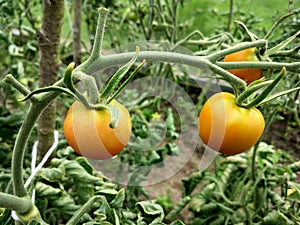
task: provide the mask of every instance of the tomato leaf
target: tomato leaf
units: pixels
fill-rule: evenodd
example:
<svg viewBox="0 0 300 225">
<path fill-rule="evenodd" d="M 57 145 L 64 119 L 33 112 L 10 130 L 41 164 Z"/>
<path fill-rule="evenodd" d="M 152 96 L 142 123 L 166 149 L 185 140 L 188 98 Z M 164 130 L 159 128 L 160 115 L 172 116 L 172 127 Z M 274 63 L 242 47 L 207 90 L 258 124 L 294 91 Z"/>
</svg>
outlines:
<svg viewBox="0 0 300 225">
<path fill-rule="evenodd" d="M 120 189 L 122 190 L 118 191 L 117 195 L 115 197 L 110 203 L 111 207 L 116 208 L 122 208 L 123 206 L 123 205 L 125 198 L 125 191 L 124 189 Z"/>
<path fill-rule="evenodd" d="M 154 219 L 148 224 L 151 224 L 155 222 L 159 222 L 163 221 L 164 217 L 164 213 L 163 208 L 159 205 L 155 203 L 152 201 L 140 201 L 142 202 L 138 202 L 136 205 L 143 216 L 146 216 Z"/>
<path fill-rule="evenodd" d="M 38 196 L 41 197 L 46 197 L 50 199 L 54 198 L 54 199 L 58 197 L 56 196 L 61 196 L 63 190 L 56 188 L 53 187 L 49 185 L 45 184 L 41 182 L 37 182 L 35 188 Z"/>
<path fill-rule="evenodd" d="M 62 180 L 64 178 L 65 174 L 65 167 L 61 166 L 57 167 L 59 168 L 42 168 L 40 174 L 41 177 L 46 180 L 50 182 L 58 182 Z"/>
</svg>

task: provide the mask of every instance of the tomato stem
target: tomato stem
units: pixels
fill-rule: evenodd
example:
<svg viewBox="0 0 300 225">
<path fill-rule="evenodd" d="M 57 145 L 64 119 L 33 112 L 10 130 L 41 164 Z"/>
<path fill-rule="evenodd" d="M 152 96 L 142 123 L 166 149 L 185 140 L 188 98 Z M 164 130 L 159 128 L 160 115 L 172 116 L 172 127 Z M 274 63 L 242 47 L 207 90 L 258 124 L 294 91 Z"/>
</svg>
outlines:
<svg viewBox="0 0 300 225">
<path fill-rule="evenodd" d="M 223 79 L 230 83 L 234 91 L 235 96 L 237 96 L 241 93 L 246 90 L 246 82 L 238 77 L 225 70 L 220 67 L 217 66 L 209 61 L 206 62 L 207 66 L 214 72 L 222 76 Z"/>
<path fill-rule="evenodd" d="M 30 199 L 30 198 L 19 197 L 17 196 L 1 192 L 0 193 L 0 203 L 1 207 L 4 207 L 9 210 L 13 210 L 20 213 L 25 213 L 30 210 L 30 209 L 33 205 Z"/>
<path fill-rule="evenodd" d="M 259 40 L 251 42 L 247 42 L 227 48 L 223 50 L 218 51 L 207 56 L 205 56 L 209 61 L 214 62 L 222 58 L 223 58 L 227 55 L 237 52 L 247 49 L 255 47 L 257 48 L 260 47 L 266 47 L 267 45 L 267 41 L 262 39 L 263 40 Z"/>
<path fill-rule="evenodd" d="M 98 19 L 96 28 L 96 32 L 94 40 L 94 42 L 91 54 L 88 59 L 76 68 L 76 70 L 81 71 L 86 71 L 89 66 L 90 68 L 91 64 L 93 64 L 95 60 L 101 58 L 102 54 L 102 47 L 105 30 L 105 27 L 107 19 L 109 12 L 109 10 L 103 7 L 100 7 L 98 10 Z"/>
</svg>

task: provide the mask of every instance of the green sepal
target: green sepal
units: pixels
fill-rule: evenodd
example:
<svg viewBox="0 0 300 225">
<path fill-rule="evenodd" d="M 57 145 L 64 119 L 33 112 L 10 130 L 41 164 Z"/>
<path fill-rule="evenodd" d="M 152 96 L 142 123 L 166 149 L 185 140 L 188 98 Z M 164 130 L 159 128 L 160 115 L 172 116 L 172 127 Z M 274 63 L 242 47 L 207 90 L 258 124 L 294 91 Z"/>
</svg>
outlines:
<svg viewBox="0 0 300 225">
<path fill-rule="evenodd" d="M 251 83 L 244 92 L 243 92 L 238 96 L 237 97 L 235 101 L 237 105 L 243 107 L 244 102 L 249 99 L 251 95 L 253 95 L 260 89 L 266 86 L 271 84 L 273 81 L 274 80 L 269 80 L 261 79 L 253 82 L 257 83 L 255 85 Z"/>
<path fill-rule="evenodd" d="M 291 89 L 290 89 L 286 91 L 283 91 L 273 95 L 266 98 L 257 105 L 257 106 L 260 105 L 264 104 L 277 98 L 284 95 L 291 93 L 295 91 L 300 90 L 300 87 L 295 88 Z"/>
<path fill-rule="evenodd" d="M 108 103 L 114 99 L 126 86 L 131 80 L 132 82 L 132 80 L 138 71 L 144 64 L 147 61 L 143 60 L 136 68 L 129 76 L 121 85 L 112 95 L 111 97 L 110 95 L 110 99 L 109 97 L 106 103 Z"/>
<path fill-rule="evenodd" d="M 72 78 L 72 72 L 75 66 L 75 63 L 70 63 L 67 68 L 64 75 L 63 80 L 63 81 L 65 85 L 69 90 L 75 94 L 76 90 L 76 89 L 73 83 Z"/>
<path fill-rule="evenodd" d="M 281 71 L 269 86 L 268 86 L 256 97 L 253 100 L 247 104 L 243 105 L 246 108 L 251 108 L 261 104 L 267 96 L 268 95 L 269 95 L 274 88 L 279 82 L 282 79 L 286 72 L 286 68 L 284 66 L 283 69 Z"/>
<path fill-rule="evenodd" d="M 108 103 L 107 99 L 111 99 L 111 96 L 114 95 L 115 91 L 119 90 L 118 86 L 121 81 L 125 76 L 128 72 L 129 70 L 135 62 L 136 61 L 139 50 L 139 47 L 136 48 L 136 53 L 129 62 L 120 68 L 111 78 L 103 89 L 100 94 L 101 101 L 107 103 Z"/>
</svg>

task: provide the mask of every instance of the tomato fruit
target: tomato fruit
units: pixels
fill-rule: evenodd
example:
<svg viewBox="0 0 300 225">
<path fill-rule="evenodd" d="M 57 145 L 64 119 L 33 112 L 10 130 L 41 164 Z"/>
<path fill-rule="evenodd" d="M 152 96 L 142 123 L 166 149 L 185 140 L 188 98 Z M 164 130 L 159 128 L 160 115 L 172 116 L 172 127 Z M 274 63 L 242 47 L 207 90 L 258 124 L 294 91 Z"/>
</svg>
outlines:
<svg viewBox="0 0 300 225">
<path fill-rule="evenodd" d="M 231 69 L 227 71 L 242 79 L 248 84 L 249 84 L 254 81 L 261 78 L 263 75 L 263 70 L 259 68 L 247 68 L 243 69 Z M 230 62 L 249 61 L 259 61 L 259 59 L 256 54 L 255 49 L 256 48 L 251 48 L 233 53 L 228 55 L 224 57 L 224 62 Z"/>
<path fill-rule="evenodd" d="M 69 109 L 65 118 L 63 128 L 65 137 L 70 146 L 79 154 L 88 158 L 93 159 L 101 160 L 110 158 L 118 154 L 125 146 L 129 142 L 132 127 L 130 115 L 126 108 L 121 104 L 115 100 L 113 100 L 108 104 L 115 107 L 119 110 L 119 118 L 115 128 L 110 128 L 110 114 L 107 109 L 99 110 L 86 108 L 84 105 L 77 101 L 74 102 Z"/>
<path fill-rule="evenodd" d="M 265 125 L 264 117 L 258 109 L 254 108 L 249 109 L 237 106 L 235 103 L 235 97 L 233 94 L 225 92 L 220 92 L 210 97 L 203 106 L 199 115 L 198 122 L 198 126 L 200 137 L 207 146 L 214 150 L 224 154 L 229 154 L 229 155 L 241 153 L 251 148 L 259 139 L 263 133 Z"/>
</svg>

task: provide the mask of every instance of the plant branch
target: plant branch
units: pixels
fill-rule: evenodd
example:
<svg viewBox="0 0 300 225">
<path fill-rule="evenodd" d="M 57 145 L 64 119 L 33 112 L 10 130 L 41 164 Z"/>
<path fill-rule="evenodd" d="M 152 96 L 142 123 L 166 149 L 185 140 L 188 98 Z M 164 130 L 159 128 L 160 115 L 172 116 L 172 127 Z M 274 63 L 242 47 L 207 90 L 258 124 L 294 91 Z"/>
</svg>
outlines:
<svg viewBox="0 0 300 225">
<path fill-rule="evenodd" d="M 262 39 L 263 40 L 259 40 L 251 42 L 246 42 L 242 44 L 227 48 L 223 50 L 221 50 L 207 56 L 205 57 L 212 62 L 216 61 L 232 53 L 236 52 L 250 48 L 257 47 L 262 47 L 267 45 L 267 41 Z"/>
<path fill-rule="evenodd" d="M 0 205 L 2 208 L 6 208 L 6 209 L 15 211 L 19 213 L 25 213 L 29 211 L 32 207 L 33 205 L 30 199 L 22 198 L 23 197 L 18 197 L 14 195 L 4 193 L 0 192 Z"/>
<path fill-rule="evenodd" d="M 206 64 L 209 58 L 205 57 L 189 55 L 180 53 L 160 51 L 140 51 L 140 52 L 137 58 L 138 61 L 142 61 L 144 59 L 148 62 L 159 62 L 176 63 L 183 64 L 191 66 L 198 68 L 206 69 L 208 68 Z M 300 72 L 300 62 L 285 63 L 283 62 L 273 62 L 259 61 L 257 62 L 216 62 L 215 64 L 220 67 L 227 70 L 229 69 L 250 68 L 275 69 L 281 70 L 284 66 L 288 71 L 295 72 Z M 134 56 L 135 52 L 127 52 L 125 53 L 119 53 L 111 55 L 106 55 L 101 58 L 96 60 L 86 71 L 88 74 L 92 74 L 98 71 L 112 66 L 121 65 L 126 63 Z M 231 51 L 225 53 L 228 54 L 234 52 L 231 47 Z M 224 55 L 224 53 L 221 54 Z"/>
<path fill-rule="evenodd" d="M 91 54 L 87 60 L 77 67 L 74 71 L 80 71 L 85 72 L 88 67 L 96 60 L 100 58 L 102 53 L 101 52 L 103 41 L 105 29 L 106 22 L 109 11 L 109 10 L 103 7 L 101 7 L 98 9 L 99 15 L 98 20 L 94 42 Z"/>
<path fill-rule="evenodd" d="M 285 67 L 287 71 L 294 72 L 300 72 L 300 62 L 285 63 L 283 62 L 269 62 L 262 61 L 258 62 L 216 62 L 216 64 L 224 69 L 232 69 L 249 68 L 253 68 L 272 69 L 280 70 L 284 67 Z"/>
<path fill-rule="evenodd" d="M 30 92 L 30 90 L 29 90 L 23 85 L 14 78 L 12 74 L 8 74 L 8 76 L 7 74 L 3 80 L 3 82 L 4 82 L 11 85 L 12 86 L 21 93 L 25 96 L 29 94 Z"/>
<path fill-rule="evenodd" d="M 19 197 L 23 197 L 27 195 L 27 193 L 26 189 L 24 185 L 23 170 L 23 161 L 26 148 L 30 135 L 39 116 L 42 111 L 41 107 L 37 107 L 37 104 L 32 104 L 29 108 L 27 113 L 24 119 L 24 121 L 20 129 L 16 139 L 13 151 L 12 160 L 12 167 L 13 183 L 14 191 L 15 195 Z"/>
</svg>

